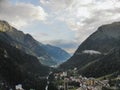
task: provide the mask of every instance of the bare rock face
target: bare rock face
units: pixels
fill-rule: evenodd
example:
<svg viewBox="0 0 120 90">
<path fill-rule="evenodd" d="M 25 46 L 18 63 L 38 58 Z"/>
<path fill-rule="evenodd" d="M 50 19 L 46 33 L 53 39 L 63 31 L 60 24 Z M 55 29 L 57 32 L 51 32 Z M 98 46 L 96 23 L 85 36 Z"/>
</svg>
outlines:
<svg viewBox="0 0 120 90">
<path fill-rule="evenodd" d="M 12 26 L 11 26 L 5 21 L 1 21 L 0 19 L 0 32 L 12 31 L 10 30 L 12 30 Z"/>
</svg>

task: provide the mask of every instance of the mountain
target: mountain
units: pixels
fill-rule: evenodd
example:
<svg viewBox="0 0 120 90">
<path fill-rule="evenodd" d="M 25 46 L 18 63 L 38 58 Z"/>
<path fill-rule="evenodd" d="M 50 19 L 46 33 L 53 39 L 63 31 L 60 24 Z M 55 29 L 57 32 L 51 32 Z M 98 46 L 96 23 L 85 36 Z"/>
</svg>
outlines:
<svg viewBox="0 0 120 90">
<path fill-rule="evenodd" d="M 60 68 L 65 69 L 69 69 L 77 67 L 79 72 L 80 73 L 87 76 L 92 76 L 97 77 L 108 74 L 119 71 L 120 69 L 118 67 L 120 59 L 119 58 L 119 54 L 115 54 L 118 53 L 119 53 L 120 43 L 120 22 L 115 22 L 115 23 L 104 25 L 98 28 L 98 30 L 88 37 L 79 47 L 71 58 L 66 62 L 61 65 L 60 64 Z M 112 66 L 110 69 L 111 64 Z M 116 51 L 113 50 L 115 49 Z M 116 67 L 118 68 L 115 68 Z"/>
<path fill-rule="evenodd" d="M 120 74 L 120 48 L 116 48 L 110 52 L 109 53 L 109 54 L 103 56 L 98 59 L 95 60 L 89 63 L 90 64 L 83 67 L 84 68 L 79 69 L 79 73 L 88 77 L 99 77 L 112 74 L 115 75 L 116 74 Z"/>
<path fill-rule="evenodd" d="M 0 40 L 7 41 L 5 42 L 27 53 L 28 54 L 32 55 L 37 57 L 42 64 L 50 66 L 52 65 L 56 65 L 59 61 L 60 62 L 59 60 L 63 61 L 68 59 L 71 56 L 66 52 L 64 50 L 60 49 L 59 50 L 61 53 L 66 53 L 68 54 L 61 54 L 61 60 L 58 56 L 58 59 L 57 57 L 59 53 L 58 54 L 56 53 L 57 56 L 54 56 L 56 55 L 49 53 L 51 52 L 51 47 L 52 47 L 52 51 L 53 49 L 55 53 L 56 52 L 58 51 L 58 48 L 57 48 L 53 46 L 50 47 L 47 45 L 45 45 L 37 41 L 29 34 L 25 34 L 21 31 L 18 30 L 10 25 L 5 21 L 0 21 L 0 38 L 1 36 Z"/>
<path fill-rule="evenodd" d="M 10 88 L 14 88 L 12 89 L 15 90 L 15 85 L 20 84 L 22 84 L 24 89 L 26 90 L 30 90 L 30 88 L 33 88 L 37 90 L 44 90 L 45 88 L 46 81 L 45 79 L 41 79 L 40 77 L 44 77 L 48 75 L 49 69 L 49 68 L 41 64 L 37 58 L 28 54 L 27 54 L 24 52 L 14 47 L 9 44 L 7 44 L 7 43 L 0 40 L 0 89 L 3 90 L 10 90 Z"/>
<path fill-rule="evenodd" d="M 65 62 L 68 58 L 69 60 L 70 55 L 71 54 L 69 54 L 65 51 L 62 49 L 58 47 L 47 44 L 48 45 L 44 45 L 43 47 L 48 54 L 54 58 L 56 62 L 60 63 Z"/>
</svg>

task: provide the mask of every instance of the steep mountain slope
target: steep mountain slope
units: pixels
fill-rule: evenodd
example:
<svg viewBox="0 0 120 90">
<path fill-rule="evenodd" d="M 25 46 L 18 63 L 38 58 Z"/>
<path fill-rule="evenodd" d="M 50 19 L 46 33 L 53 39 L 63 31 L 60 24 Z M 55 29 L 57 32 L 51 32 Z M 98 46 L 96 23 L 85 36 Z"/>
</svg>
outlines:
<svg viewBox="0 0 120 90">
<path fill-rule="evenodd" d="M 110 24 L 107 25 L 104 25 L 98 28 L 99 29 L 95 32 L 81 44 L 75 53 L 75 54 L 80 52 L 84 50 L 93 50 L 98 51 L 103 53 L 107 53 L 108 51 L 114 47 L 118 47 L 119 46 L 120 36 L 120 23 L 118 22 Z"/>
<path fill-rule="evenodd" d="M 99 74 L 101 75 L 110 73 L 109 70 L 109 68 L 107 66 L 109 66 L 109 64 L 106 59 L 104 58 L 106 54 L 107 56 L 108 54 L 108 58 L 110 58 L 110 57 L 109 53 L 113 51 L 115 47 L 116 48 L 119 48 L 120 46 L 120 23 L 118 22 L 116 22 L 111 24 L 105 25 L 104 25 L 98 28 L 98 30 L 88 37 L 79 47 L 71 58 L 66 62 L 61 65 L 60 64 L 60 68 L 64 68 L 67 69 L 77 67 L 81 72 L 82 73 L 82 71 L 86 72 L 82 74 L 86 75 L 89 70 L 89 74 L 92 74 L 87 76 L 93 76 L 91 75 L 95 76 L 96 75 L 97 77 L 98 72 L 96 72 L 98 68 L 98 70 L 102 67 L 99 67 L 105 64 L 107 65 L 104 69 L 108 70 L 108 72 L 106 73 Z M 117 63 L 118 63 L 116 59 L 119 56 L 115 57 L 117 55 L 113 55 L 114 60 L 115 59 L 113 62 L 112 57 L 110 60 L 112 64 L 112 62 Z M 97 67 L 92 68 L 92 69 L 90 72 L 89 69 L 86 67 L 91 66 L 91 68 L 93 64 Z M 102 65 L 99 65 L 101 61 L 106 61 L 105 63 L 102 63 Z M 117 68 L 115 71 L 115 68 L 112 72 L 114 71 L 114 72 L 120 69 Z M 97 62 L 95 61 L 98 60 L 98 63 L 96 64 L 93 63 Z M 92 73 L 97 73 L 97 74 L 94 75 L 94 74 Z M 114 66 L 116 64 L 113 64 L 113 65 Z M 103 70 L 102 68 L 101 70 Z M 95 69 L 95 72 L 94 71 Z"/>
<path fill-rule="evenodd" d="M 0 84 L 0 88 L 1 87 L 2 87 L 2 90 L 10 90 L 8 89 L 13 88 L 14 90 L 15 85 L 20 84 L 22 84 L 24 88 L 24 89 L 29 90 L 31 88 L 35 88 L 37 90 L 44 90 L 46 81 L 40 78 L 41 77 L 46 76 L 48 74 L 49 70 L 49 68 L 45 66 L 42 65 L 36 57 L 29 55 L 12 46 L 11 46 L 5 42 L 4 42 L 0 40 L 0 83 L 3 83 L 4 86 L 1 86 L 2 84 Z"/>
<path fill-rule="evenodd" d="M 109 53 L 110 54 L 105 55 L 102 57 L 101 57 L 90 64 L 85 66 L 81 69 L 80 68 L 79 73 L 81 73 L 81 74 L 86 76 L 89 77 L 98 77 L 103 76 L 114 73 L 119 73 L 120 75 L 120 48 L 116 48 Z"/>
<path fill-rule="evenodd" d="M 47 52 L 49 49 L 50 48 L 45 45 L 35 40 L 32 36 L 28 34 L 24 34 L 22 31 L 18 31 L 18 30 L 11 26 L 5 21 L 0 21 L 0 35 L 1 39 L 0 37 L 1 40 L 6 41 L 6 43 L 10 44 L 15 47 L 27 53 L 28 54 L 35 56 L 39 59 L 42 64 L 51 66 L 52 65 L 56 65 L 57 63 L 57 61 L 61 60 L 58 58 L 53 58 L 55 57 L 54 55 Z M 61 52 L 66 52 L 63 50 L 61 50 Z M 62 55 L 60 56 L 64 58 L 64 55 Z M 54 49 L 54 51 L 57 51 L 57 49 Z M 51 46 L 54 48 L 57 48 L 55 47 Z M 66 56 L 66 57 L 70 58 L 67 56 Z M 44 47 L 46 48 L 43 48 Z"/>
<path fill-rule="evenodd" d="M 44 45 L 43 48 L 45 49 L 48 54 L 54 58 L 56 62 L 61 63 L 67 60 L 68 58 L 69 60 L 70 55 L 71 54 L 69 54 L 65 51 L 62 49 L 58 47 L 57 47 L 47 44 L 48 45 Z"/>
</svg>

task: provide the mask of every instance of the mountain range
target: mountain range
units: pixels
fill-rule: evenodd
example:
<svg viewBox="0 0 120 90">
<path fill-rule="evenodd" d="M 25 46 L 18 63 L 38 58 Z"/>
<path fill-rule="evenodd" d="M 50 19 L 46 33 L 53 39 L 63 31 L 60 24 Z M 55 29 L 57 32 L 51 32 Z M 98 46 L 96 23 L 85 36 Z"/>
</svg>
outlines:
<svg viewBox="0 0 120 90">
<path fill-rule="evenodd" d="M 77 68 L 79 73 L 85 76 L 90 77 L 99 77 L 110 74 L 115 73 L 120 71 L 120 38 L 120 22 L 113 22 L 115 23 L 103 25 L 99 27 L 97 31 L 96 31 L 85 40 L 79 47 L 71 58 L 67 61 L 58 67 L 64 70 L 72 69 L 76 67 Z"/>
<path fill-rule="evenodd" d="M 10 25 L 8 22 L 4 21 L 1 20 L 0 23 L 0 38 L 1 36 L 0 40 L 1 40 L 21 50 L 28 54 L 32 55 L 38 58 L 41 63 L 48 66 L 56 65 L 67 60 L 70 56 L 70 54 L 69 54 L 65 51 L 62 49 L 61 48 L 50 45 L 45 45 L 41 43 L 36 40 L 29 34 L 25 34 L 21 31 L 18 30 Z"/>
<path fill-rule="evenodd" d="M 33 38 L 30 34 L 25 34 L 21 31 L 20 31 L 13 27 L 5 21 L 0 21 L 0 87 L 1 90 L 8 90 L 18 84 L 22 84 L 24 89 L 29 90 L 30 88 L 34 88 L 37 90 L 43 90 L 45 89 L 46 79 L 47 76 L 50 71 L 50 67 L 47 66 L 56 65 L 59 63 L 63 63 L 57 68 L 64 71 L 71 69 L 77 68 L 78 73 L 84 76 L 91 77 L 99 77 L 111 74 L 120 74 L 120 26 L 120 22 L 115 22 L 111 24 L 102 25 L 82 43 L 79 47 L 75 52 L 71 58 L 69 58 L 70 56 L 67 52 L 58 47 L 50 45 L 49 44 L 45 45 L 40 42 L 39 42 Z M 2 85 L 3 85 L 4 83 L 4 87 Z M 64 61 L 67 60 L 66 62 Z"/>
<path fill-rule="evenodd" d="M 48 66 L 55 65 L 56 65 L 67 60 L 70 56 L 67 52 L 60 48 L 55 46 L 49 45 L 45 45 L 41 43 L 36 40 L 29 34 L 25 34 L 21 31 L 18 30 L 10 25 L 8 22 L 0 20 L 0 90 L 10 90 L 11 88 L 14 90 L 15 90 L 15 86 L 19 84 L 23 85 L 23 87 L 25 90 L 29 90 L 32 88 L 36 90 L 45 90 L 46 84 L 47 83 L 46 78 L 49 74 L 51 68 Z"/>
</svg>

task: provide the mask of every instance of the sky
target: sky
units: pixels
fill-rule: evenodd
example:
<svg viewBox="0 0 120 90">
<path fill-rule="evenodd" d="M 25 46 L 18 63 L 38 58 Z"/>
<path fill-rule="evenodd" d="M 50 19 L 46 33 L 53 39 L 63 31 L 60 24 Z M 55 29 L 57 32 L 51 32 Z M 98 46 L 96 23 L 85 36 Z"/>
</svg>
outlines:
<svg viewBox="0 0 120 90">
<path fill-rule="evenodd" d="M 8 21 L 11 25 L 24 32 L 24 33 L 28 33 L 32 35 L 35 39 L 45 44 L 49 44 L 60 47 L 65 50 L 71 54 L 73 54 L 80 44 L 90 35 L 97 30 L 98 27 L 104 24 L 108 24 L 114 22 L 120 21 L 120 0 L 0 0 L 0 19 Z"/>
</svg>

